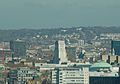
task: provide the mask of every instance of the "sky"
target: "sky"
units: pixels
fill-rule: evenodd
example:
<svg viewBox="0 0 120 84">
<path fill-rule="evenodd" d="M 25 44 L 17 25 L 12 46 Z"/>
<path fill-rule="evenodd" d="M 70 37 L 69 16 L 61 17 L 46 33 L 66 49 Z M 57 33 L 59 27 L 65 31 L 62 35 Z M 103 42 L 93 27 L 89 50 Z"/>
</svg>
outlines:
<svg viewBox="0 0 120 84">
<path fill-rule="evenodd" d="M 4 29 L 5 28 L 9 29 L 14 28 L 18 29 L 21 28 L 52 28 L 65 27 L 84 26 L 120 26 L 120 0 L 0 0 L 0 29 Z"/>
</svg>

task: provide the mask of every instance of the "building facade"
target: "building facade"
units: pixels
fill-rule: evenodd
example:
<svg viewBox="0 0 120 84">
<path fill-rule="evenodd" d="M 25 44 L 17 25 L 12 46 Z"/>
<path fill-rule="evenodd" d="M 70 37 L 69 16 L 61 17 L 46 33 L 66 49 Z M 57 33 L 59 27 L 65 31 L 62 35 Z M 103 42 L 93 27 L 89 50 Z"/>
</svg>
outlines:
<svg viewBox="0 0 120 84">
<path fill-rule="evenodd" d="M 15 40 L 17 41 L 10 41 L 10 48 L 13 54 L 13 57 L 16 57 L 21 58 L 26 56 L 26 43 L 25 42 L 20 40 Z"/>
<path fill-rule="evenodd" d="M 65 46 L 65 42 L 62 40 L 58 40 L 60 41 L 56 41 L 55 44 L 55 48 L 54 52 L 53 63 L 57 64 L 66 63 L 67 63 L 68 60 L 67 57 Z"/>
<path fill-rule="evenodd" d="M 90 84 L 120 84 L 120 77 L 90 77 Z"/>
<path fill-rule="evenodd" d="M 119 84 L 120 82 L 119 71 L 119 67 L 113 67 L 109 64 L 104 62 L 98 62 L 100 63 L 96 63 L 91 66 L 90 67 L 90 75 L 89 73 L 90 77 L 89 75 L 90 79 L 89 77 L 89 83 L 92 84 Z"/>
<path fill-rule="evenodd" d="M 89 71 L 87 67 L 75 68 L 71 67 L 73 68 L 59 68 L 52 71 L 52 84 L 89 84 Z"/>
<path fill-rule="evenodd" d="M 31 69 L 27 67 L 20 67 L 22 68 L 18 68 L 17 73 L 17 81 L 18 83 L 16 84 L 28 84 L 26 83 L 30 80 L 33 80 L 37 75 L 35 70 L 33 69 Z"/>
<path fill-rule="evenodd" d="M 112 40 L 111 43 L 111 54 L 114 55 L 120 55 L 120 41 L 116 40 Z"/>
</svg>

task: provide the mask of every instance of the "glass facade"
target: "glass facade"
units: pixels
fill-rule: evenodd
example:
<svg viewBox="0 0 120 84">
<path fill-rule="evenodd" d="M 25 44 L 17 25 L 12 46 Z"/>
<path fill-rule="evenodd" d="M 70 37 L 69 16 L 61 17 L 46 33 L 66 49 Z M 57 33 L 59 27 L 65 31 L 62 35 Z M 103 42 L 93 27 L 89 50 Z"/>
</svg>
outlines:
<svg viewBox="0 0 120 84">
<path fill-rule="evenodd" d="M 16 57 L 25 57 L 26 55 L 26 43 L 22 41 L 11 41 L 10 44 L 10 48 L 13 53 L 13 56 Z"/>
<path fill-rule="evenodd" d="M 90 77 L 90 83 L 88 84 L 120 84 L 120 77 Z"/>
<path fill-rule="evenodd" d="M 111 54 L 118 55 L 120 55 L 120 41 L 111 41 Z"/>
</svg>

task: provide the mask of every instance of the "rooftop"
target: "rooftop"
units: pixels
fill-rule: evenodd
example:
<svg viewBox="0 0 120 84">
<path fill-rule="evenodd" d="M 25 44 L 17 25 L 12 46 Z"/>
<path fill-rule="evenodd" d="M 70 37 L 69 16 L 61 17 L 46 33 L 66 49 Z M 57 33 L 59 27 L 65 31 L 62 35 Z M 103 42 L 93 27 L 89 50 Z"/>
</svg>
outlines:
<svg viewBox="0 0 120 84">
<path fill-rule="evenodd" d="M 94 63 L 90 68 L 111 68 L 113 67 L 109 64 L 103 61 L 99 61 L 101 62 Z"/>
</svg>

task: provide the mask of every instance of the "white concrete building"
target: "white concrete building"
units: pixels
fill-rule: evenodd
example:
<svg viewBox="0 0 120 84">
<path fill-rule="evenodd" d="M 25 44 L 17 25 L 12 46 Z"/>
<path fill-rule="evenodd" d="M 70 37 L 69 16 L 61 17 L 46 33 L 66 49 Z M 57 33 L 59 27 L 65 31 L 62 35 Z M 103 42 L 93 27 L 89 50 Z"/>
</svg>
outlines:
<svg viewBox="0 0 120 84">
<path fill-rule="evenodd" d="M 89 71 L 88 67 L 74 68 L 76 67 L 67 67 L 69 68 L 65 67 L 67 68 L 58 68 L 52 71 L 52 84 L 89 84 Z"/>
<path fill-rule="evenodd" d="M 54 52 L 53 63 L 57 64 L 66 63 L 68 62 L 66 51 L 65 46 L 65 42 L 62 40 L 58 40 L 60 41 L 56 41 L 55 44 L 55 48 Z"/>
</svg>

